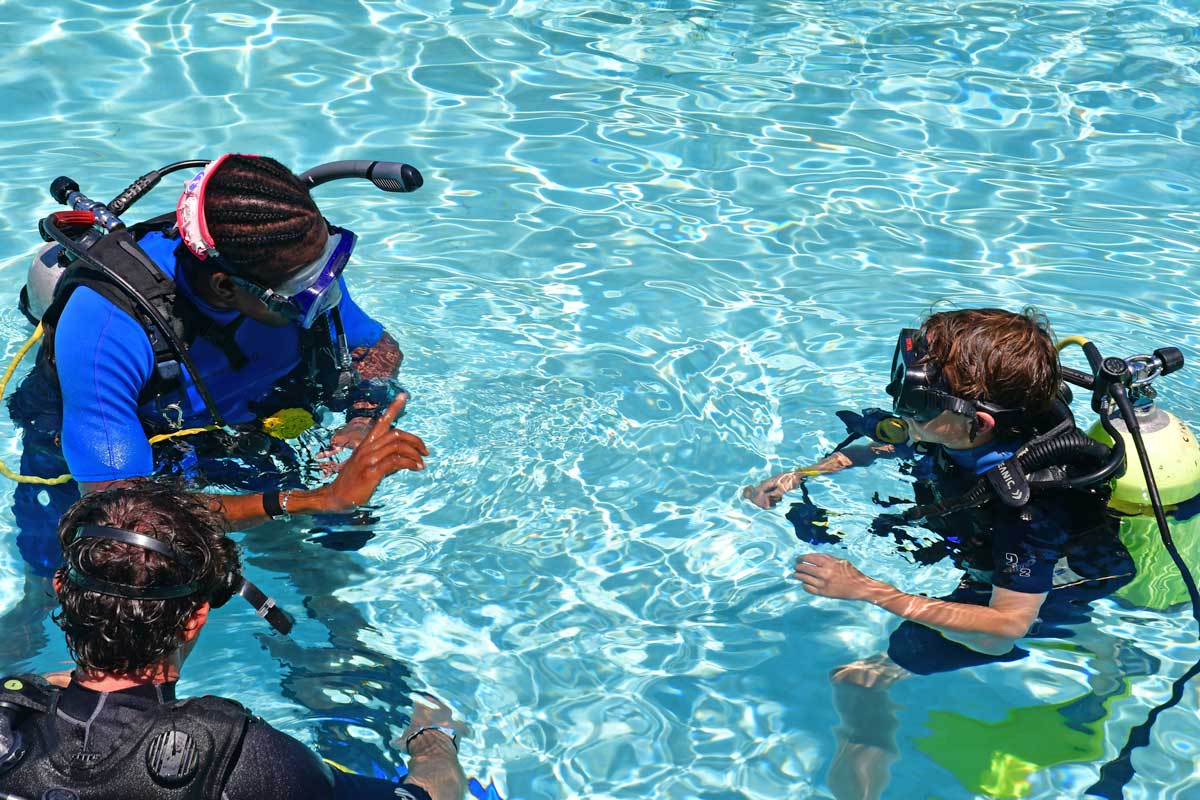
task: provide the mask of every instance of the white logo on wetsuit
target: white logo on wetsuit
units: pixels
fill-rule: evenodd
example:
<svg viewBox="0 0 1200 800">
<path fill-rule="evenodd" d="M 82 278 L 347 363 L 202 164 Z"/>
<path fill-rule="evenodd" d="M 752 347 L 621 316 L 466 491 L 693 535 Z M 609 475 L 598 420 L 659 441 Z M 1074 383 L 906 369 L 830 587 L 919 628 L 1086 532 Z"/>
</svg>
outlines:
<svg viewBox="0 0 1200 800">
<path fill-rule="evenodd" d="M 1009 567 L 1008 572 L 1015 572 L 1019 577 L 1026 578 L 1031 577 L 1031 568 L 1034 561 L 1032 558 L 1027 565 L 1022 565 L 1020 559 L 1016 553 L 1006 553 L 1005 558 Z"/>
</svg>

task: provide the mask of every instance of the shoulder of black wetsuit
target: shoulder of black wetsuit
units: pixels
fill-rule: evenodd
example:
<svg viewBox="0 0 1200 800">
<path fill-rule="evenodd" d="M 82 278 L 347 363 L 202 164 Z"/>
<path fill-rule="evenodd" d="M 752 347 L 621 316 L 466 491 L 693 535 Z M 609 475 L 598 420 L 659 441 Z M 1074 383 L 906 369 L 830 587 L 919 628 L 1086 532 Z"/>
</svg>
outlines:
<svg viewBox="0 0 1200 800">
<path fill-rule="evenodd" d="M 225 800 L 262 800 L 265 796 L 275 800 L 352 800 L 432 800 L 426 791 L 419 786 L 353 774 L 330 768 L 316 753 L 299 741 L 259 719 L 254 719 L 248 728 L 241 754 L 225 787 Z"/>
<path fill-rule="evenodd" d="M 33 674 L 20 674 L 0 678 L 0 708 L 15 712 L 28 711 L 43 713 L 49 708 L 56 693 L 61 690 L 40 676 Z"/>
<path fill-rule="evenodd" d="M 52 704 L 41 711 L 31 710 L 19 726 L 21 753 L 3 772 L 3 791 L 17 797 L 42 797 L 48 788 L 59 787 L 81 797 L 182 797 L 217 800 L 237 760 L 250 718 L 242 705 L 221 698 L 205 697 L 160 703 L 119 692 L 96 694 L 95 707 L 85 721 L 63 714 L 60 703 L 66 703 L 71 691 L 51 690 Z M 84 754 L 65 746 L 63 725 L 83 726 L 95 751 Z"/>
</svg>

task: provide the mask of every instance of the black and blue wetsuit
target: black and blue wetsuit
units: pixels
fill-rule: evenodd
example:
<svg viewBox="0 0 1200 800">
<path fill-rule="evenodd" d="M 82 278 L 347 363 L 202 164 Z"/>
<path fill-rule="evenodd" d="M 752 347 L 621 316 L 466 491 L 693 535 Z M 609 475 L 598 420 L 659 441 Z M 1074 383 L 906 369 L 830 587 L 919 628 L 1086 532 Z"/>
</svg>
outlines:
<svg viewBox="0 0 1200 800">
<path fill-rule="evenodd" d="M 141 686 L 117 692 L 96 692 L 73 682 L 64 690 L 52 689 L 34 679 L 26 681 L 24 700 L 34 700 L 22 709 L 16 728 L 27 748 L 24 756 L 8 769 L 0 768 L 0 796 L 86 798 L 97 800 L 180 798 L 212 800 L 397 800 L 431 800 L 427 792 L 419 786 L 360 776 L 333 769 L 299 741 L 275 729 L 231 701 L 213 697 L 197 698 L 181 703 L 176 700 L 174 683 Z M 45 794 L 56 787 L 73 794 Z"/>
<path fill-rule="evenodd" d="M 981 507 L 965 509 L 925 521 L 924 526 L 942 537 L 956 563 L 967 572 L 959 588 L 941 600 L 987 606 L 994 587 L 1030 594 L 1049 593 L 1028 636 L 1038 638 L 1071 637 L 1069 626 L 1087 622 L 1091 601 L 1113 593 L 1136 575 L 1135 563 L 1119 539 L 1119 520 L 1107 510 L 1107 489 L 1103 486 L 1086 489 L 1039 491 L 1023 509 L 1011 508 L 994 499 Z M 918 503 L 925 504 L 966 493 L 980 475 L 1013 454 L 1016 443 L 994 442 L 976 449 L 955 451 L 939 446 L 912 466 Z M 1000 656 L 981 653 L 948 639 L 932 628 L 907 620 L 892 634 L 887 654 L 899 665 L 917 674 L 929 674 L 994 662 L 1014 661 L 1026 656 L 1028 652 L 1018 647 Z"/>
</svg>

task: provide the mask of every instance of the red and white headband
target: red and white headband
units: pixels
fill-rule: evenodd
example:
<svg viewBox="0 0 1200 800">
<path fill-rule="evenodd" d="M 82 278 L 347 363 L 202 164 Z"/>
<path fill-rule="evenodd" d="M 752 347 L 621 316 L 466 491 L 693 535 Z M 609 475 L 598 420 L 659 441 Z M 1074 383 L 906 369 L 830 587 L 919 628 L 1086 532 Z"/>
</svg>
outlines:
<svg viewBox="0 0 1200 800">
<path fill-rule="evenodd" d="M 176 212 L 177 226 L 185 245 L 196 258 L 203 261 L 212 256 L 218 256 L 214 240 L 206 224 L 204 205 L 206 188 L 209 180 L 226 160 L 234 155 L 255 158 L 259 156 L 249 154 L 225 154 L 210 162 L 203 170 L 185 183 L 183 193 L 178 202 Z"/>
</svg>

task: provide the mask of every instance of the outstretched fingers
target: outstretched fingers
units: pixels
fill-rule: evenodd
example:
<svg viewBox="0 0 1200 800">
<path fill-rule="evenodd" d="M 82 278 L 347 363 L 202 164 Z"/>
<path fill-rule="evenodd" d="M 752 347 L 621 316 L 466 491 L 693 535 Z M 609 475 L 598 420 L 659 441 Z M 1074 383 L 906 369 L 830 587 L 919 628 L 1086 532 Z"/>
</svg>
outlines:
<svg viewBox="0 0 1200 800">
<path fill-rule="evenodd" d="M 397 417 L 403 410 L 409 398 L 408 392 L 400 392 L 393 399 L 385 411 L 376 421 L 369 434 L 364 440 L 364 444 L 371 442 L 388 431 Z"/>
<path fill-rule="evenodd" d="M 428 455 L 428 450 L 419 437 L 407 432 L 393 429 L 371 442 L 368 449 L 361 450 L 366 467 L 373 470 L 383 468 L 388 475 L 400 469 L 421 470 L 425 469 L 424 456 Z"/>
</svg>

